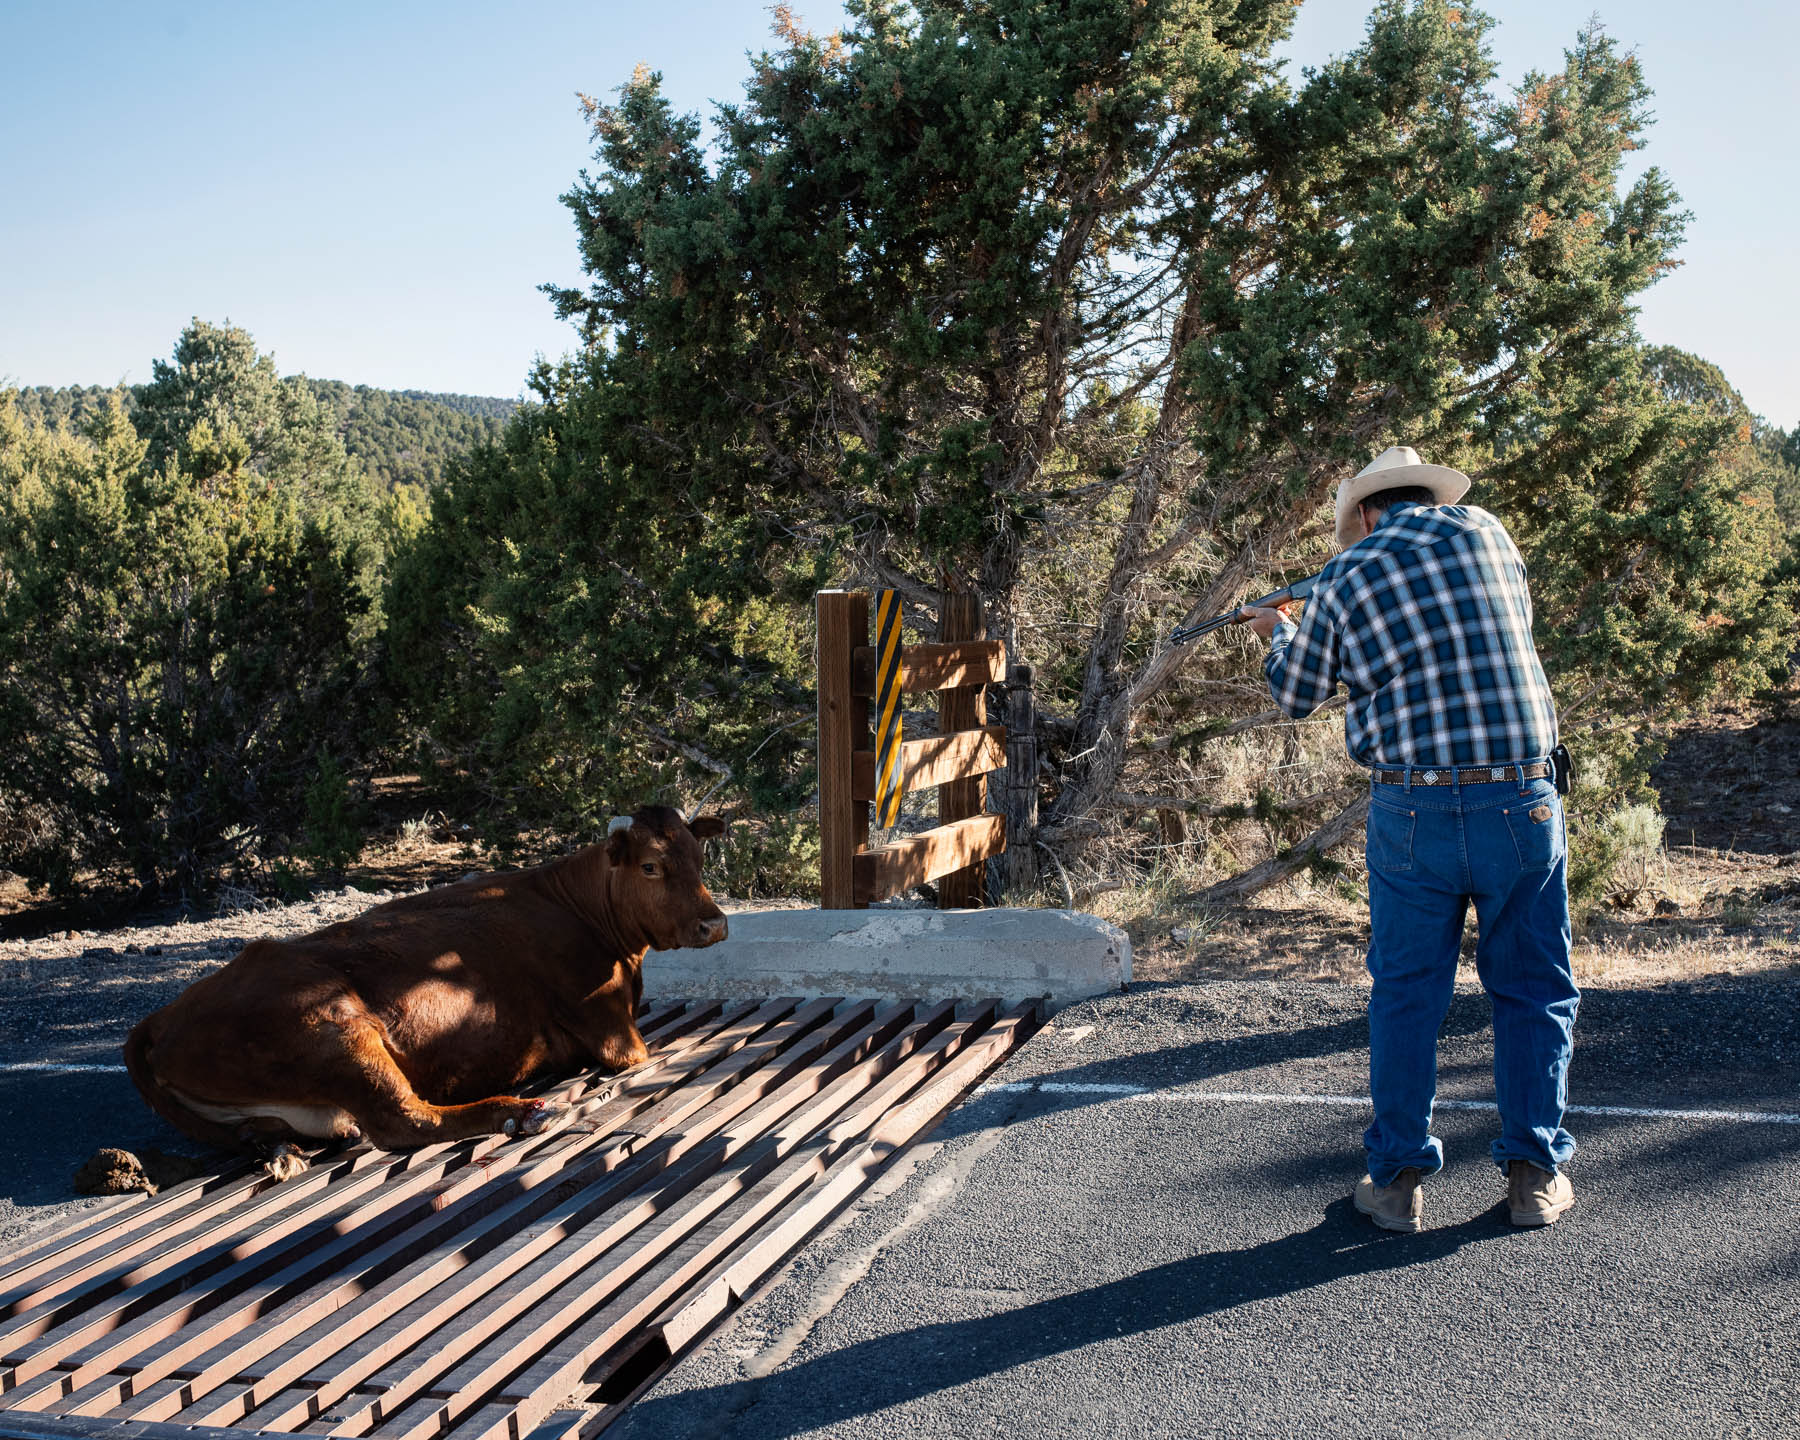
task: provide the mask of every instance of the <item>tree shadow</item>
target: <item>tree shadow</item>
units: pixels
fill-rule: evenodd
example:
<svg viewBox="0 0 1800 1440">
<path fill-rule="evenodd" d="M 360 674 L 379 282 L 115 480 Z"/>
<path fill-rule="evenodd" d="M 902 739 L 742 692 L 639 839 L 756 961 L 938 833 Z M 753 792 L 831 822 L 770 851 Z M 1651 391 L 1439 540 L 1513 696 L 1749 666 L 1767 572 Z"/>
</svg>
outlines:
<svg viewBox="0 0 1800 1440">
<path fill-rule="evenodd" d="M 770 1440 L 824 1428 L 1091 1344 L 1136 1335 L 1357 1276 L 1435 1263 L 1472 1243 L 1506 1243 L 1514 1234 L 1501 1205 L 1459 1224 L 1405 1236 L 1377 1230 L 1344 1198 L 1329 1205 L 1315 1227 L 1241 1249 L 1196 1255 L 1100 1285 L 987 1316 L 941 1322 L 856 1342 L 772 1374 L 668 1397 L 650 1397 L 634 1408 L 632 1432 L 647 1434 L 682 1434 L 698 1413 L 737 1415 L 756 1407 L 747 1432 Z"/>
<path fill-rule="evenodd" d="M 33 1136 L 30 1142 L 9 1147 L 0 1159 L 0 1194 L 22 1210 L 33 1211 L 77 1200 L 72 1182 L 76 1170 L 100 1147 L 111 1146 L 139 1153 L 150 1147 L 201 1158 L 209 1168 L 225 1161 L 225 1153 L 200 1144 L 160 1118 L 145 1105 L 127 1076 L 116 1073 L 49 1074 L 28 1072 L 0 1076 L 0 1126 L 13 1137 Z"/>
<path fill-rule="evenodd" d="M 1800 1089 L 1800 1005 L 1789 1002 L 1797 990 L 1791 975 L 1708 978 L 1659 986 L 1595 988 L 1584 993 L 1571 1070 L 1571 1102 L 1681 1108 L 1795 1109 Z M 1292 1062 L 1355 1055 L 1358 1063 L 1357 1093 L 1366 1093 L 1367 1017 L 1361 1013 L 1284 1030 L 1277 1019 L 1262 1028 L 1046 1068 L 1015 1064 L 997 1078 L 1075 1086 L 1116 1084 L 1168 1088 Z M 1455 994 L 1439 1033 L 1440 1093 L 1492 1098 L 1491 1001 L 1479 991 Z M 1056 1100 L 1067 1105 L 1101 1102 L 1114 1097 L 1098 1092 L 1057 1094 Z M 1182 988 L 1180 981 L 1133 988 L 1133 992 Z"/>
<path fill-rule="evenodd" d="M 1726 1122 L 1681 1122 L 1679 1129 L 1654 1145 L 1639 1145 L 1633 1150 L 1632 1165 L 1637 1183 L 1649 1189 L 1677 1195 L 1693 1185 L 1696 1171 L 1703 1169 L 1708 1187 L 1714 1191 L 1770 1183 L 1770 1167 L 1791 1166 L 1800 1160 L 1800 1126 L 1791 1124 Z M 1640 1119 L 1613 1117 L 1575 1117 L 1585 1131 L 1589 1126 L 1597 1133 L 1613 1133 L 1648 1123 Z"/>
</svg>

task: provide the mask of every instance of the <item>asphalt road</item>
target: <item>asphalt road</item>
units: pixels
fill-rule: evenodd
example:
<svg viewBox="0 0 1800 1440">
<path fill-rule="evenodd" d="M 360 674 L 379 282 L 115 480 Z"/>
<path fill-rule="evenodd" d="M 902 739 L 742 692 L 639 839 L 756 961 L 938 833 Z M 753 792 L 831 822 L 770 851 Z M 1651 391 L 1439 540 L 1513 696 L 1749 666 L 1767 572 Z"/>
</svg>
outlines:
<svg viewBox="0 0 1800 1440">
<path fill-rule="evenodd" d="M 116 1198 L 79 1198 L 70 1185 L 75 1171 L 98 1147 L 113 1146 L 137 1152 L 151 1146 L 186 1154 L 199 1153 L 199 1146 L 149 1111 L 122 1070 L 120 1047 L 135 1021 L 173 999 L 189 983 L 235 947 L 197 944 L 161 947 L 158 955 L 71 958 L 13 966 L 0 976 L 0 1126 L 8 1142 L 0 1146 L 0 1254 L 96 1209 L 120 1203 Z M 91 1070 L 27 1070 L 30 1065 L 110 1067 Z"/>
<path fill-rule="evenodd" d="M 1800 1435 L 1800 1124 L 1575 1114 L 1577 1208 L 1549 1231 L 1517 1232 L 1505 1222 L 1500 1178 L 1485 1156 L 1495 1117 L 1476 1108 L 1441 1111 L 1449 1167 L 1426 1187 L 1426 1234 L 1377 1232 L 1349 1208 L 1364 1115 L 1355 1105 L 1206 1099 L 1201 1092 L 1307 1097 L 1358 1095 L 1367 1088 L 1362 992 L 1323 984 L 1218 983 L 1148 987 L 1064 1011 L 878 1189 L 645 1397 L 614 1435 L 626 1440 L 789 1437 L 1072 1436 L 1693 1436 Z M 1584 1000 L 1571 1090 L 1581 1106 L 1800 1112 L 1800 976 L 1591 992 Z M 192 1149 L 144 1108 L 123 1074 L 0 1071 L 0 1247 L 111 1200 L 70 1201 L 69 1175 L 100 1144 Z M 179 985 L 173 972 L 141 977 L 100 966 L 56 972 L 56 983 L 0 986 L 0 1063 L 113 1063 L 128 1024 Z M 1459 993 L 1443 1035 L 1443 1095 L 1478 1104 L 1492 1095 L 1486 1000 Z"/>
<path fill-rule="evenodd" d="M 1577 1114 L 1576 1209 L 1549 1230 L 1517 1231 L 1506 1222 L 1501 1179 L 1486 1155 L 1495 1117 L 1478 1109 L 1441 1112 L 1448 1166 L 1427 1185 L 1425 1234 L 1378 1232 L 1350 1208 L 1365 1114 L 1352 1106 L 1203 1100 L 1200 1090 L 1329 1097 L 1365 1091 L 1366 1039 L 1358 992 L 1334 987 L 1241 984 L 1160 987 L 1067 1010 L 941 1128 L 902 1184 L 840 1225 L 639 1403 L 616 1434 L 623 1440 L 802 1437 L 1063 1436 L 1795 1436 L 1800 1426 L 1800 1124 Z M 1800 1111 L 1800 985 L 1757 981 L 1589 994 L 1572 1083 L 1577 1104 Z M 1461 994 L 1444 1032 L 1444 1095 L 1477 1102 L 1492 1095 L 1485 999 Z"/>
</svg>

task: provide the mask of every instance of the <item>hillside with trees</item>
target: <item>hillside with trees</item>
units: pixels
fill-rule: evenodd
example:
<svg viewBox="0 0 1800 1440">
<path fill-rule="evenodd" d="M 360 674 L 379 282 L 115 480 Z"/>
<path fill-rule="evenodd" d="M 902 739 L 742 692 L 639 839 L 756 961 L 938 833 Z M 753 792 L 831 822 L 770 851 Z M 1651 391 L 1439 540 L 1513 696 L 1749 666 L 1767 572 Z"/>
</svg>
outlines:
<svg viewBox="0 0 1800 1440">
<path fill-rule="evenodd" d="M 297 377 L 324 410 L 349 459 L 386 490 L 411 485 L 422 493 L 440 484 L 448 461 L 481 443 L 494 440 L 517 402 L 496 398 L 410 390 L 394 391 L 336 381 Z M 59 425 L 74 429 L 104 411 L 114 390 L 104 386 L 26 387 L 16 392 L 15 405 L 21 420 L 54 428 Z M 146 385 L 119 388 L 127 416 L 133 417 Z"/>
</svg>

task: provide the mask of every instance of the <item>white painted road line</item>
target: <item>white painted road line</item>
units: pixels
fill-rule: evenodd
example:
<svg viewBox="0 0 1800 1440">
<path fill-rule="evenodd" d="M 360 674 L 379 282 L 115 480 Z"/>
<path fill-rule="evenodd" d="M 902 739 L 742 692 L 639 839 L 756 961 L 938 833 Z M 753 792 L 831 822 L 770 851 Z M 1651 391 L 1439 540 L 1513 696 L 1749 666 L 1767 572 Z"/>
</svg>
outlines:
<svg viewBox="0 0 1800 1440">
<path fill-rule="evenodd" d="M 992 1094 L 1083 1095 L 1123 1099 L 1191 1103 L 1304 1105 L 1372 1109 L 1372 1099 L 1366 1095 L 1315 1095 L 1266 1092 L 1222 1092 L 1180 1089 L 1169 1090 L 1123 1083 L 1085 1083 L 1023 1080 L 980 1087 L 970 1099 Z M 1614 1106 L 1573 1104 L 1566 1107 L 1567 1115 L 1664 1120 L 1689 1120 L 1800 1125 L 1800 1113 Z M 1496 1102 L 1439 1098 L 1436 1109 L 1498 1113 Z"/>
<path fill-rule="evenodd" d="M 1315 1095 L 1269 1092 L 1221 1092 L 1197 1090 L 1166 1090 L 1124 1083 L 1025 1081 L 981 1086 L 970 1097 L 971 1101 L 989 1095 L 1037 1093 L 1056 1095 L 1085 1095 L 1124 1099 L 1169 1101 L 1179 1103 L 1278 1104 L 1372 1109 L 1372 1099 L 1365 1095 Z M 1711 1121 L 1800 1125 L 1800 1113 L 1637 1107 L 1572 1104 L 1566 1107 L 1566 1114 L 1611 1118 Z M 127 1073 L 124 1065 L 45 1062 L 0 1062 L 0 1074 L 31 1073 Z M 1435 1109 L 1498 1113 L 1496 1102 L 1438 1098 Z"/>
</svg>

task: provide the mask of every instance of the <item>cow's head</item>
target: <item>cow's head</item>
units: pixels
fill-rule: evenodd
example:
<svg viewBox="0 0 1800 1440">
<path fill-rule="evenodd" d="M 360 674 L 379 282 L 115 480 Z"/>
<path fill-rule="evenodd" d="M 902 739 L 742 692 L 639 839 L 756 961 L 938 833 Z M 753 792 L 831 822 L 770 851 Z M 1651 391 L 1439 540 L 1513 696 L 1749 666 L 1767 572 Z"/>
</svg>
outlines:
<svg viewBox="0 0 1800 1440">
<path fill-rule="evenodd" d="M 689 823 L 674 809 L 654 805 L 611 821 L 605 846 L 613 871 L 612 903 L 619 918 L 644 933 L 654 949 L 702 948 L 727 938 L 727 920 L 701 879 L 702 841 L 724 833 L 724 822 L 717 817 L 700 817 Z"/>
</svg>

